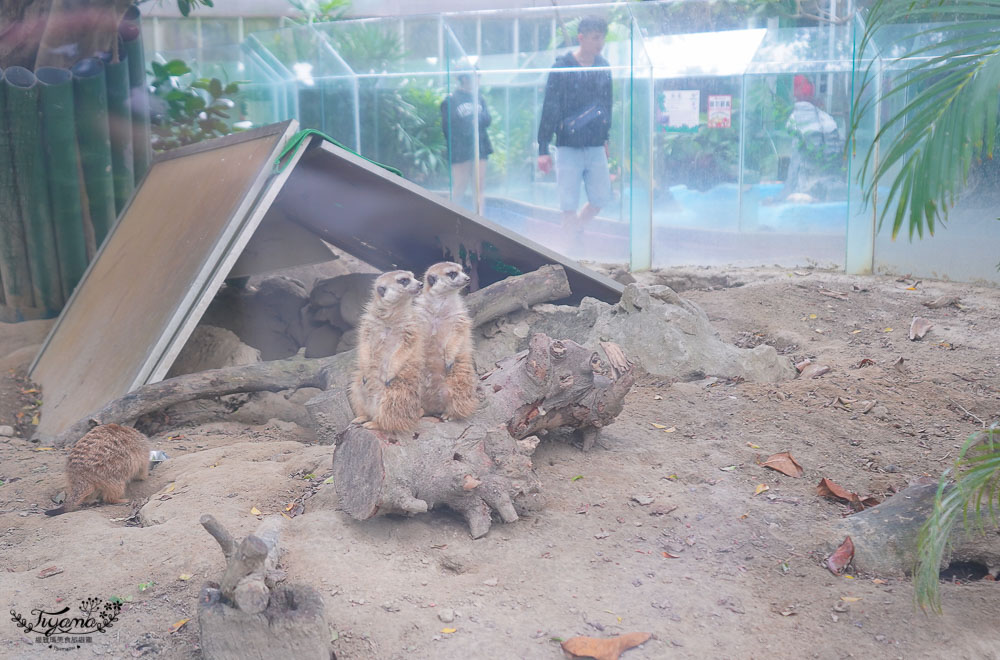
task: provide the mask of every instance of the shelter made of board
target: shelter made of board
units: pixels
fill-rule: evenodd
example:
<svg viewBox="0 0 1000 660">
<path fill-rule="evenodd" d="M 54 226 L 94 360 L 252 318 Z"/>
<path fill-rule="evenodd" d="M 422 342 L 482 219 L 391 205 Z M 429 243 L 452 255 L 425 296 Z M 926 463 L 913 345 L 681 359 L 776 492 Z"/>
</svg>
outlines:
<svg viewBox="0 0 1000 660">
<path fill-rule="evenodd" d="M 162 380 L 223 282 L 229 277 L 261 273 L 335 258 L 327 243 L 382 270 L 403 269 L 417 273 L 448 256 L 475 253 L 481 286 L 550 263 L 564 266 L 575 302 L 587 295 L 613 303 L 621 297 L 621 285 L 487 220 L 480 218 L 386 169 L 332 143 L 316 132 L 297 132 L 297 123 L 289 121 L 175 150 L 156 159 L 70 299 L 30 369 L 28 376 L 42 387 L 44 404 L 37 437 L 49 439 L 96 410 L 142 385 Z"/>
</svg>

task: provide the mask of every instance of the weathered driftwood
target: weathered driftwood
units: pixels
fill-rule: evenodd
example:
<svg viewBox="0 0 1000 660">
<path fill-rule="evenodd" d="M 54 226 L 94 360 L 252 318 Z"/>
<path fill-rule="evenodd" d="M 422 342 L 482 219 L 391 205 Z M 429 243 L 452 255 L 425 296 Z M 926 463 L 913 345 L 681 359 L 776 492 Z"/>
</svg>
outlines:
<svg viewBox="0 0 1000 660">
<path fill-rule="evenodd" d="M 237 543 L 223 526 L 210 515 L 203 515 L 199 522 L 219 543 L 228 564 L 220 583 L 208 582 L 203 585 L 198 606 L 198 619 L 203 657 L 215 660 L 241 660 L 245 658 L 266 659 L 284 657 L 326 659 L 330 657 L 328 628 L 324 615 L 324 606 L 320 595 L 311 587 L 304 585 L 277 585 L 276 567 L 279 554 L 281 516 L 271 516 L 265 519 L 254 533 Z"/>
<path fill-rule="evenodd" d="M 94 426 L 109 423 L 127 423 L 147 414 L 190 400 L 257 391 L 278 391 L 308 387 L 327 389 L 332 383 L 344 381 L 342 374 L 350 370 L 354 362 L 354 351 L 350 351 L 321 359 L 292 358 L 188 374 L 143 386 L 109 403 L 101 409 L 76 422 L 52 441 L 54 445 L 60 447 L 72 445 Z M 509 278 L 468 295 L 466 301 L 477 327 L 524 306 L 563 298 L 570 294 L 568 281 L 562 266 L 544 266 L 536 271 Z"/>
<path fill-rule="evenodd" d="M 265 611 L 269 600 L 270 588 L 274 586 L 274 576 L 280 551 L 278 544 L 282 520 L 281 516 L 270 516 L 263 521 L 256 531 L 238 544 L 212 515 L 206 514 L 201 517 L 200 523 L 219 543 L 227 562 L 226 570 L 220 584 L 223 599 L 244 612 L 255 614 Z"/>
<path fill-rule="evenodd" d="M 474 539 L 489 531 L 494 510 L 505 523 L 517 520 L 519 509 L 539 492 L 530 457 L 538 442 L 536 434 L 560 427 L 573 428 L 581 434 L 585 450 L 592 445 L 599 429 L 612 421 L 622 408 L 623 400 L 634 381 L 633 369 L 626 364 L 620 373 L 607 366 L 596 353 L 569 340 L 553 340 L 541 333 L 530 339 L 529 349 L 504 361 L 480 380 L 484 401 L 472 419 L 440 423 L 423 419 L 414 433 L 390 434 L 352 425 L 343 432 L 333 457 L 334 481 L 341 508 L 359 521 L 387 513 L 417 514 L 442 505 L 463 515 Z"/>
</svg>

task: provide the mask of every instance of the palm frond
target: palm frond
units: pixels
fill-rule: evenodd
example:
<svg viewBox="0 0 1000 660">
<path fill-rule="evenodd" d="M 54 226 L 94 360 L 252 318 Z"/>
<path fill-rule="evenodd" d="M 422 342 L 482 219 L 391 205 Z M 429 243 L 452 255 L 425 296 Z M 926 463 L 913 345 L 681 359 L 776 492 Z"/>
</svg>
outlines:
<svg viewBox="0 0 1000 660">
<path fill-rule="evenodd" d="M 934 233 L 936 226 L 947 221 L 948 211 L 965 187 L 971 165 L 977 159 L 992 158 L 1000 112 L 1000 5 L 1000 0 L 916 3 L 912 0 L 876 0 L 868 13 L 865 31 L 859 43 L 856 70 L 862 73 L 855 101 L 851 131 L 853 138 L 886 103 L 902 106 L 883 122 L 861 164 L 858 175 L 866 204 L 876 199 L 880 205 L 879 228 L 890 218 L 893 239 L 907 220 L 910 238 Z M 942 20 L 946 15 L 953 22 L 905 32 L 905 38 L 889 42 L 885 36 L 893 26 L 918 20 Z M 871 55 L 880 48 L 886 52 L 894 50 L 909 51 L 880 65 Z M 884 71 L 897 74 L 890 89 L 879 89 Z M 879 190 L 891 181 L 885 197 Z M 915 49 L 910 45 L 924 43 Z"/>
<path fill-rule="evenodd" d="M 949 487 L 950 475 L 947 471 L 941 478 L 931 515 L 921 528 L 917 544 L 917 558 L 914 573 L 915 602 L 922 608 L 941 613 L 939 586 L 939 568 L 955 525 L 961 518 L 967 529 L 972 528 L 982 532 L 988 519 L 995 527 L 998 523 L 995 503 L 1000 506 L 1000 447 L 994 439 L 1000 440 L 1000 429 L 995 426 L 968 437 L 954 466 L 955 484 Z"/>
</svg>

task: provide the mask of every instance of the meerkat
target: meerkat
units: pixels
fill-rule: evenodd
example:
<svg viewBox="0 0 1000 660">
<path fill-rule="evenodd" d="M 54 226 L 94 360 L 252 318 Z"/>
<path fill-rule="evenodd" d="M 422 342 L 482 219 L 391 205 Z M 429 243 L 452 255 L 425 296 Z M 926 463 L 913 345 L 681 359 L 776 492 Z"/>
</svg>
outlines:
<svg viewBox="0 0 1000 660">
<path fill-rule="evenodd" d="M 67 484 L 66 499 L 61 507 L 45 511 L 46 515 L 57 515 L 78 509 L 85 501 L 99 497 L 107 504 L 121 504 L 129 501 L 123 497 L 128 483 L 133 480 L 144 480 L 148 476 L 150 452 L 150 445 L 146 436 L 135 429 L 115 424 L 104 424 L 92 429 L 76 442 L 70 452 L 66 469 Z"/>
<path fill-rule="evenodd" d="M 444 419 L 463 419 L 472 415 L 478 406 L 477 387 L 478 380 L 473 361 L 472 321 L 461 293 L 470 280 L 460 264 L 452 262 L 440 262 L 429 267 L 424 276 L 425 290 L 416 303 L 428 333 L 422 388 L 422 406 L 426 415 L 439 415 Z"/>
<path fill-rule="evenodd" d="M 375 280 L 371 297 L 359 322 L 357 340 L 357 366 L 350 391 L 350 401 L 356 417 L 353 423 L 363 423 L 366 428 L 392 432 L 413 430 L 422 415 L 420 404 L 420 386 L 426 339 L 426 332 L 414 305 L 414 300 L 424 285 L 409 271 L 396 270 L 382 274 Z"/>
</svg>

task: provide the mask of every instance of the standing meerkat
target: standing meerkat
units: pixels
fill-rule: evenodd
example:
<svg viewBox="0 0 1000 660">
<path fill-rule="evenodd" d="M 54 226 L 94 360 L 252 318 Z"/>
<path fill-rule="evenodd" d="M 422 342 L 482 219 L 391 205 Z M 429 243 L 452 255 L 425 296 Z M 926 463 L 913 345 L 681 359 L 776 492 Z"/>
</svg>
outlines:
<svg viewBox="0 0 1000 660">
<path fill-rule="evenodd" d="M 472 415 L 478 406 L 477 387 L 478 380 L 473 361 L 472 321 L 461 293 L 470 280 L 460 264 L 452 262 L 440 262 L 429 267 L 424 275 L 425 291 L 418 301 L 419 311 L 429 334 L 426 346 L 422 404 L 425 414 L 441 415 L 443 419 L 463 419 Z"/>
<path fill-rule="evenodd" d="M 424 286 L 408 271 L 397 270 L 382 274 L 375 280 L 372 295 L 359 322 L 357 345 L 357 366 L 350 391 L 350 400 L 356 416 L 354 423 L 364 423 L 365 427 L 391 432 L 413 430 L 422 415 L 420 404 L 420 384 L 423 367 L 426 333 L 414 305 L 414 299 Z"/>
<path fill-rule="evenodd" d="M 107 504 L 120 504 L 129 502 L 123 497 L 128 483 L 133 480 L 143 480 L 148 476 L 150 453 L 150 444 L 146 436 L 135 429 L 115 424 L 105 424 L 93 428 L 75 443 L 70 452 L 66 467 L 67 487 L 66 498 L 62 506 L 46 511 L 46 515 L 57 515 L 78 509 L 85 501 L 99 497 Z"/>
</svg>

